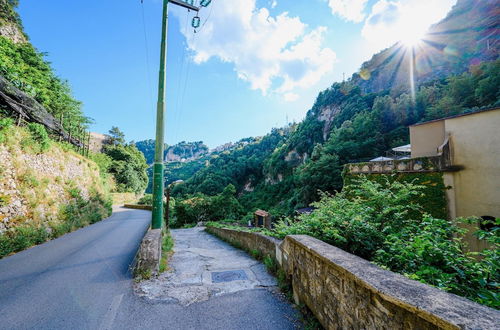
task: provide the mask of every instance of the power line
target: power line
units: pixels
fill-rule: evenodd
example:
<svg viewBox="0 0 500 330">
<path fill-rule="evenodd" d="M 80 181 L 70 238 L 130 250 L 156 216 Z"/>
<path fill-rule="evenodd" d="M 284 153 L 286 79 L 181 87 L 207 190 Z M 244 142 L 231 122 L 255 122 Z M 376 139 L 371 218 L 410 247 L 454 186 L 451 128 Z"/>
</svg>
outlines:
<svg viewBox="0 0 500 330">
<path fill-rule="evenodd" d="M 143 0 L 141 0 L 141 12 L 143 31 L 145 44 L 146 66 L 146 71 L 148 83 L 148 88 L 150 96 L 149 99 L 151 110 L 154 110 L 153 95 L 153 91 L 151 75 L 150 71 L 149 52 L 149 46 L 146 27 L 145 18 L 144 5 Z"/>
</svg>

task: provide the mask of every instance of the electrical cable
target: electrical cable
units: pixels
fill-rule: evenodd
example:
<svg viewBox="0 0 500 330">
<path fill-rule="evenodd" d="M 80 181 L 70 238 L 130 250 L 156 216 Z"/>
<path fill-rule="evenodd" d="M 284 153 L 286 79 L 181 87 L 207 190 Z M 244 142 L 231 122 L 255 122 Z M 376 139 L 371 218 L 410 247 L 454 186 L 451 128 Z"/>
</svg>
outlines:
<svg viewBox="0 0 500 330">
<path fill-rule="evenodd" d="M 145 44 L 146 66 L 146 71 L 148 83 L 148 90 L 150 95 L 149 100 L 150 106 L 152 111 L 153 110 L 154 112 L 154 105 L 153 98 L 154 100 L 152 82 L 150 69 L 149 54 L 149 46 L 147 34 L 146 23 L 145 18 L 144 5 L 143 0 L 141 0 L 141 11 L 143 30 Z"/>
</svg>

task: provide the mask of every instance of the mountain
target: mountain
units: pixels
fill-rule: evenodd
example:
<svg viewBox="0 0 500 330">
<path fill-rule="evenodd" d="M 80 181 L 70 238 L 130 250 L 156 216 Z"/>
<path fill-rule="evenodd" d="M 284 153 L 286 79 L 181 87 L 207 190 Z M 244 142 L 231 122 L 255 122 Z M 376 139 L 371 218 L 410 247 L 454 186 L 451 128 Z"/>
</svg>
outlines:
<svg viewBox="0 0 500 330">
<path fill-rule="evenodd" d="M 194 142 L 187 142 L 183 141 L 175 145 L 169 147 L 166 149 L 165 162 L 183 162 L 192 161 L 201 158 L 209 153 L 209 149 L 202 141 Z"/>
<path fill-rule="evenodd" d="M 500 0 L 459 0 L 444 20 L 431 27 L 420 43 L 412 47 L 408 47 L 400 42 L 374 56 L 373 58 L 362 65 L 359 73 L 353 75 L 352 80 L 364 92 L 378 92 L 390 89 L 395 93 L 411 90 L 410 74 L 413 74 L 415 84 L 419 85 L 423 83 L 462 73 L 469 70 L 470 66 L 482 62 L 495 60 L 498 56 L 500 43 L 498 42 L 500 5 Z"/>
<path fill-rule="evenodd" d="M 281 129 L 276 129 L 264 137 L 239 148 L 227 150 L 220 155 L 212 155 L 198 172 L 174 189 L 174 195 L 178 198 L 185 198 L 197 193 L 212 195 L 220 194 L 228 184 L 236 186 L 239 201 L 248 213 L 260 208 L 269 210 L 275 215 L 292 213 L 296 208 L 303 207 L 318 199 L 318 191 L 335 192 L 342 188 L 342 170 L 344 164 L 355 161 L 365 160 L 382 155 L 390 148 L 409 143 L 408 126 L 418 122 L 444 117 L 480 107 L 498 106 L 500 93 L 500 61 L 498 57 L 497 29 L 498 25 L 498 1 L 459 0 L 446 18 L 432 27 L 423 42 L 414 49 L 398 44 L 378 54 L 362 65 L 360 71 L 344 82 L 332 84 L 330 88 L 320 92 L 314 104 L 301 123 Z M 414 89 L 409 82 L 412 74 L 414 78 Z"/>
</svg>

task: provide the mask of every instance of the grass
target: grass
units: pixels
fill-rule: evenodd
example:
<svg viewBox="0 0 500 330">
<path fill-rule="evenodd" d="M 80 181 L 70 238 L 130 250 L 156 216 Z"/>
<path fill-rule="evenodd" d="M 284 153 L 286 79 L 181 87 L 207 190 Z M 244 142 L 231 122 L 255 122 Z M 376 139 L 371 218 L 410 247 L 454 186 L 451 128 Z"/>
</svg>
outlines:
<svg viewBox="0 0 500 330">
<path fill-rule="evenodd" d="M 111 204 L 105 196 L 108 190 L 101 181 L 95 164 L 89 160 L 69 149 L 65 151 L 61 148 L 61 144 L 54 141 L 49 141 L 45 131 L 35 124 L 25 127 L 17 127 L 11 119 L 0 119 L 0 144 L 8 150 L 10 159 L 0 172 L 4 173 L 6 169 L 12 169 L 13 177 L 16 181 L 18 193 L 26 203 L 26 214 L 8 220 L 10 229 L 0 235 L 0 258 L 10 255 L 77 229 L 96 222 L 110 215 L 111 211 Z M 61 172 L 65 171 L 67 162 L 80 163 L 84 170 L 84 175 L 78 178 L 78 185 L 64 177 L 55 175 L 51 172 L 33 170 L 29 161 L 30 157 L 23 157 L 31 154 L 41 154 L 57 163 Z M 7 205 L 12 202 L 12 197 L 7 195 L 0 195 L 0 207 Z M 87 188 L 90 199 L 84 200 L 77 185 Z M 58 186 L 63 189 L 49 189 L 50 186 Z"/>
<path fill-rule="evenodd" d="M 168 262 L 173 253 L 174 240 L 173 239 L 170 232 L 168 232 L 164 234 L 162 245 L 162 257 L 160 261 L 159 272 L 162 273 L 169 269 L 168 264 Z"/>
</svg>

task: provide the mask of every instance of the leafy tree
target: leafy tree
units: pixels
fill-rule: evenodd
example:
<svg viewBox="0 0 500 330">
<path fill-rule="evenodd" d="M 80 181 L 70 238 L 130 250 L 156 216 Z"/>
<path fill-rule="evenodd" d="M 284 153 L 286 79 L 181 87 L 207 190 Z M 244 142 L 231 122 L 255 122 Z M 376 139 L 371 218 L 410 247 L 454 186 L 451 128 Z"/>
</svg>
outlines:
<svg viewBox="0 0 500 330">
<path fill-rule="evenodd" d="M 111 145 L 114 146 L 124 145 L 125 143 L 125 134 L 117 127 L 113 126 L 109 131 L 109 136 L 106 141 L 106 143 Z"/>
</svg>

